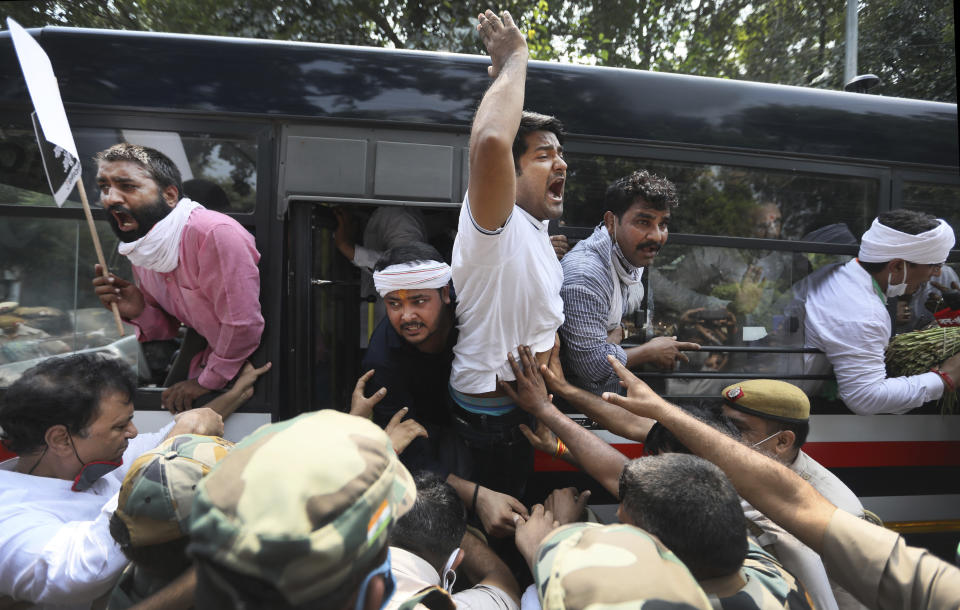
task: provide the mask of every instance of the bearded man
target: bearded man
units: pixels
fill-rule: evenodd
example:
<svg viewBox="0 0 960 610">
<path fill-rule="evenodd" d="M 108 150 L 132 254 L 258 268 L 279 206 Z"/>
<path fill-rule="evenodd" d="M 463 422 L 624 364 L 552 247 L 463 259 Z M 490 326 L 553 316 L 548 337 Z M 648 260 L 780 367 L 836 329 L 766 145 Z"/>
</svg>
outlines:
<svg viewBox="0 0 960 610">
<path fill-rule="evenodd" d="M 224 387 L 236 375 L 259 344 L 264 325 L 259 299 L 260 277 L 257 265 L 260 257 L 251 234 L 227 215 L 205 209 L 202 205 L 183 196 L 181 175 L 175 164 L 162 152 L 146 147 L 123 142 L 97 154 L 97 183 L 110 225 L 120 240 L 119 252 L 130 259 L 134 275 L 134 283 L 113 275 L 103 278 L 98 267 L 94 285 L 96 294 L 107 309 L 116 302 L 121 316 L 136 327 L 139 341 L 173 339 L 183 322 L 207 342 L 191 359 L 186 380 L 170 380 L 162 396 L 162 405 L 173 413 L 189 409 L 199 396 Z"/>
</svg>

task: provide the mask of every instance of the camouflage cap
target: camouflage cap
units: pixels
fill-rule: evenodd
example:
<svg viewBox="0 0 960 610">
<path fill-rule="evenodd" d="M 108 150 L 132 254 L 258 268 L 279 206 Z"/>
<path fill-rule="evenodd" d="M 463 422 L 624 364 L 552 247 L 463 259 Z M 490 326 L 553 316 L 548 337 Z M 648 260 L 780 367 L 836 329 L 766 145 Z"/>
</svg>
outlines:
<svg viewBox="0 0 960 610">
<path fill-rule="evenodd" d="M 131 546 L 136 547 L 161 543 L 187 536 L 189 529 L 189 518 L 198 482 L 233 448 L 233 443 L 219 437 L 185 434 L 167 439 L 155 448 L 143 454 L 134 461 L 122 484 L 115 513 L 128 528 Z"/>
<path fill-rule="evenodd" d="M 369 420 L 328 410 L 305 414 L 280 423 L 263 426 L 239 443 L 229 457 L 201 482 L 191 518 L 189 553 L 231 571 L 265 580 L 275 587 L 291 604 L 300 604 L 327 596 L 352 577 L 369 571 L 385 546 L 395 520 L 411 508 L 417 495 L 414 480 L 398 459 L 385 432 Z"/>
<path fill-rule="evenodd" d="M 809 420 L 810 410 L 809 399 L 801 389 L 794 385 L 783 381 L 767 379 L 756 379 L 736 383 L 724 388 L 721 395 L 726 405 L 746 413 L 767 419 L 788 422 L 805 422 Z"/>
<path fill-rule="evenodd" d="M 542 607 L 546 610 L 568 610 L 585 609 L 596 610 L 629 608 L 688 609 L 712 607 L 705 594 L 684 564 L 656 538 L 639 528 L 624 524 L 602 525 L 586 523 L 576 523 L 556 529 L 539 545 L 534 566 L 534 577 Z"/>
</svg>

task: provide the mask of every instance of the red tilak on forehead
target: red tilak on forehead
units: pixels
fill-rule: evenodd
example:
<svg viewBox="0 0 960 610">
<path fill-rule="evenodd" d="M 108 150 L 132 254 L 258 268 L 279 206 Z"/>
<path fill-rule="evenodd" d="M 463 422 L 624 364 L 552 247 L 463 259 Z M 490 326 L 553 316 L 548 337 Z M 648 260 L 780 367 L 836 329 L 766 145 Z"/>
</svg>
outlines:
<svg viewBox="0 0 960 610">
<path fill-rule="evenodd" d="M 396 292 L 398 293 L 398 297 L 402 300 L 406 300 L 407 298 L 407 290 L 405 289 L 400 289 Z"/>
</svg>

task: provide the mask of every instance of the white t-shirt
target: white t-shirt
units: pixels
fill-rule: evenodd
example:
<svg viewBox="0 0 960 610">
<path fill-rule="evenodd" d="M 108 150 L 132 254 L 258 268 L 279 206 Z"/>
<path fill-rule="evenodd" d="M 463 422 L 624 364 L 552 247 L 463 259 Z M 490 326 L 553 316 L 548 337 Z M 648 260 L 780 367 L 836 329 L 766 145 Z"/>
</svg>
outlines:
<svg viewBox="0 0 960 610">
<path fill-rule="evenodd" d="M 157 432 L 139 435 L 129 442 L 121 467 L 105 475 L 84 492 L 71 491 L 72 481 L 22 474 L 13 471 L 19 457 L 0 463 L 0 596 L 37 603 L 40 609 L 89 608 L 91 602 L 109 590 L 128 562 L 109 532 L 109 520 L 117 504 L 117 497 L 122 481 L 133 461 L 143 453 L 159 444 L 173 426 L 172 422 Z"/>
<path fill-rule="evenodd" d="M 517 205 L 502 228 L 491 232 L 475 224 L 466 196 L 460 212 L 458 230 L 452 253 L 452 277 L 457 297 L 456 314 L 460 334 L 454 352 L 450 383 L 459 393 L 476 394 L 497 390 L 496 379 L 513 380 L 514 375 L 506 359 L 508 352 L 517 357 L 518 345 L 529 345 L 534 354 L 552 349 L 556 332 L 564 320 L 560 291 L 563 281 L 563 272 L 549 238 L 546 221 L 539 221 Z"/>
<path fill-rule="evenodd" d="M 396 585 L 394 593 L 385 607 L 386 610 L 395 610 L 423 589 L 430 586 L 439 586 L 441 583 L 439 574 L 429 563 L 413 553 L 397 547 L 390 547 L 391 559 L 391 569 Z M 518 606 L 506 592 L 494 586 L 480 584 L 451 595 L 458 610 L 518 610 Z M 424 608 L 421 604 L 416 608 Z"/>
</svg>

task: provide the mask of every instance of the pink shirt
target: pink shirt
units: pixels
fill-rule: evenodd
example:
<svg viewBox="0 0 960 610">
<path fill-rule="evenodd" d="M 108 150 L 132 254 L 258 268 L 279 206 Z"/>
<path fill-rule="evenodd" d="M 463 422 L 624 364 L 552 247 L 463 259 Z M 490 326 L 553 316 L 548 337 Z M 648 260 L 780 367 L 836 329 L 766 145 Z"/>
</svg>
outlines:
<svg viewBox="0 0 960 610">
<path fill-rule="evenodd" d="M 224 214 L 204 209 L 197 209 L 192 212 L 182 234 L 178 267 L 171 272 L 161 273 L 133 265 L 136 284 L 143 294 L 146 306 L 142 315 L 130 321 L 138 328 L 139 341 L 170 339 L 177 335 L 181 322 L 195 330 L 207 340 L 209 346 L 191 361 L 189 378 L 198 378 L 199 385 L 211 389 L 220 389 L 237 374 L 245 361 L 259 345 L 264 325 L 259 299 L 260 279 L 257 264 L 260 258 L 252 235 L 234 220 Z"/>
</svg>

